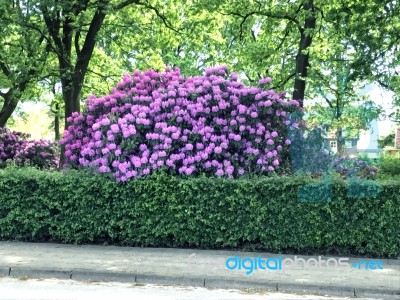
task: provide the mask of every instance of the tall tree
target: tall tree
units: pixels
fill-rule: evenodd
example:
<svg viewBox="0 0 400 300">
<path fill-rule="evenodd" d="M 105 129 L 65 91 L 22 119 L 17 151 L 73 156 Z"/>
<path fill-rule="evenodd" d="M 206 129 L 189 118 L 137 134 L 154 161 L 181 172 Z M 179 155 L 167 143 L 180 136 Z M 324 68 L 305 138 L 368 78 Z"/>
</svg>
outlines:
<svg viewBox="0 0 400 300">
<path fill-rule="evenodd" d="M 317 111 L 312 113 L 312 119 L 319 120 L 324 124 L 330 123 L 330 129 L 337 131 L 339 152 L 345 141 L 344 131 L 348 138 L 358 138 L 361 129 L 367 129 L 369 124 L 373 119 L 377 119 L 382 110 L 374 103 L 374 99 L 362 98 L 359 92 L 365 85 L 375 82 L 388 89 L 394 91 L 399 88 L 396 70 L 399 65 L 399 60 L 396 54 L 400 49 L 400 7 L 398 1 L 383 1 L 378 3 L 374 1 L 333 1 L 325 7 L 324 21 L 325 43 L 315 44 L 310 49 L 316 63 L 310 70 L 310 85 L 309 96 L 314 97 L 323 96 L 326 105 L 320 107 Z M 314 114 L 320 112 L 319 116 Z"/>
<path fill-rule="evenodd" d="M 57 56 L 59 74 L 62 90 L 62 95 L 65 107 L 65 121 L 67 126 L 67 118 L 74 112 L 80 112 L 80 99 L 83 86 L 96 45 L 99 35 L 107 16 L 112 16 L 131 6 L 136 8 L 136 17 L 140 18 L 140 12 L 145 12 L 149 11 L 157 16 L 164 24 L 169 25 L 168 21 L 164 16 L 158 1 L 125 0 L 117 1 L 102 0 L 96 1 L 86 0 L 82 1 L 68 0 L 63 1 L 53 0 L 43 0 L 27 1 L 20 1 L 24 7 L 28 7 L 36 13 L 36 19 L 31 22 L 28 27 L 44 35 L 48 46 L 48 49 Z M 44 22 L 45 26 L 45 32 L 40 26 Z"/>
<path fill-rule="evenodd" d="M 396 66 L 398 71 L 399 23 L 399 1 L 349 0 L 305 0 L 287 1 L 279 0 L 259 1 L 225 0 L 212 2 L 211 10 L 217 10 L 230 26 L 224 33 L 228 50 L 226 52 L 233 65 L 244 72 L 250 81 L 256 81 L 262 77 L 269 76 L 275 80 L 272 87 L 292 91 L 292 97 L 301 100 L 308 98 L 317 90 L 321 83 L 318 78 L 322 75 L 327 82 L 334 82 L 336 74 L 340 71 L 332 64 L 326 69 L 327 63 L 343 52 L 350 67 L 349 82 L 370 82 L 379 80 L 384 84 L 395 81 Z M 345 50 L 342 45 L 348 45 Z"/>
<path fill-rule="evenodd" d="M 0 27 L 2 31 L 0 35 L 0 128 L 6 126 L 7 122 L 14 112 L 20 101 L 29 100 L 34 100 L 40 97 L 40 90 L 36 84 L 43 79 L 44 73 L 50 72 L 48 69 L 48 54 L 45 50 L 46 46 L 43 35 L 28 30 L 25 26 L 31 17 L 29 9 L 11 1 L 2 1 L 0 5 Z"/>
<path fill-rule="evenodd" d="M 274 78 L 276 88 L 288 90 L 288 84 L 291 83 L 292 98 L 298 100 L 303 107 L 310 57 L 309 53 L 318 24 L 321 17 L 321 9 L 315 4 L 315 0 L 306 0 L 291 2 L 278 0 L 262 1 L 234 1 L 225 1 L 223 6 L 218 8 L 221 13 L 231 24 L 231 28 L 226 31 L 226 35 L 230 51 L 236 58 L 234 63 L 237 67 L 242 68 L 250 82 L 257 81 L 262 77 L 270 76 Z"/>
<path fill-rule="evenodd" d="M 341 67 L 340 61 L 346 65 L 349 83 L 362 84 L 376 82 L 383 87 L 396 93 L 400 92 L 399 68 L 400 64 L 400 22 L 400 2 L 396 0 L 374 1 L 343 1 L 332 1 L 324 16 L 326 31 L 332 33 L 330 36 L 326 34 L 327 47 L 313 49 L 317 57 L 317 68 L 312 68 L 315 87 L 319 86 L 322 80 L 326 81 L 337 76 Z M 326 74 L 329 69 L 330 73 Z"/>
<path fill-rule="evenodd" d="M 163 3 L 162 8 L 163 19 L 149 10 L 140 12 L 140 17 L 135 10 L 135 6 L 131 6 L 115 15 L 107 17 L 99 36 L 99 47 L 104 50 L 107 55 L 122 63 L 125 69 L 130 71 L 135 68 L 144 70 L 149 68 L 161 70 L 167 66 L 180 68 L 182 73 L 189 75 L 201 74 L 207 66 L 226 63 L 226 59 L 222 50 L 225 42 L 221 31 L 224 24 L 216 12 L 208 12 L 204 7 L 208 2 L 192 1 L 168 1 Z"/>
<path fill-rule="evenodd" d="M 336 64 L 335 69 L 340 71 L 333 77 L 335 81 L 324 81 L 315 93 L 314 104 L 310 106 L 306 107 L 306 118 L 307 122 L 310 127 L 322 127 L 327 133 L 336 134 L 337 150 L 339 154 L 344 154 L 344 147 L 346 142 L 358 139 L 362 130 L 367 130 L 372 121 L 378 119 L 381 112 L 381 108 L 375 104 L 373 100 L 362 94 L 363 84 L 351 81 L 351 66 L 344 58 L 338 58 L 330 63 Z"/>
<path fill-rule="evenodd" d="M 316 28 L 316 9 L 314 6 L 314 0 L 308 0 L 301 5 L 305 15 L 304 26 L 298 26 L 300 34 L 300 38 L 297 56 L 296 57 L 296 64 L 294 85 L 293 90 L 293 94 L 292 98 L 300 101 L 300 106 L 303 107 L 304 97 L 305 96 L 306 80 L 308 74 L 309 62 L 309 47 L 311 46 L 314 32 Z"/>
</svg>

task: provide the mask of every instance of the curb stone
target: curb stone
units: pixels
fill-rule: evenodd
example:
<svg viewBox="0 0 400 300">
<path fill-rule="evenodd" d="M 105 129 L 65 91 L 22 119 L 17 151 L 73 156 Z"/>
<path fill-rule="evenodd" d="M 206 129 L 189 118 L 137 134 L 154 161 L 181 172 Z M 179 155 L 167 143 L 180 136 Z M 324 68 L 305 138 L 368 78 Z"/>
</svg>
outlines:
<svg viewBox="0 0 400 300">
<path fill-rule="evenodd" d="M 34 269 L 18 267 L 12 267 L 14 268 L 9 268 L 10 272 L 7 276 L 19 278 L 18 277 L 40 278 L 45 278 L 47 279 L 52 278 L 61 279 L 65 280 L 70 278 L 71 271 L 60 270 L 56 270 L 48 269 L 50 270 L 42 269 Z"/>
<path fill-rule="evenodd" d="M 10 269 L 12 268 L 0 267 L 0 276 L 9 276 L 11 271 Z"/>
<path fill-rule="evenodd" d="M 343 286 L 336 286 L 312 284 L 284 283 L 269 281 L 230 279 L 214 277 L 174 276 L 150 274 L 137 274 L 106 271 L 102 272 L 82 269 L 76 270 L 36 269 L 31 268 L 17 267 L 8 268 L 4 267 L 0 267 L 2 276 L 37 278 L 53 278 L 65 280 L 69 279 L 86 282 L 91 281 L 128 282 L 132 283 L 165 285 L 184 286 L 189 286 L 210 288 L 237 289 L 254 289 L 272 292 L 297 293 L 335 296 L 350 297 L 371 297 L 381 299 L 400 299 L 400 289 L 387 289 L 367 288 Z"/>
</svg>

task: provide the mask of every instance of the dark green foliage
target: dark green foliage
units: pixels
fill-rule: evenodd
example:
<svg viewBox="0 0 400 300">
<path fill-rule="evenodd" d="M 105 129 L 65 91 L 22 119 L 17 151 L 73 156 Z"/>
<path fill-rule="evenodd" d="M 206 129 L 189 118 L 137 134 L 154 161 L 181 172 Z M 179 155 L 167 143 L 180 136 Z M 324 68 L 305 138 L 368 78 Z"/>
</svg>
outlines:
<svg viewBox="0 0 400 300">
<path fill-rule="evenodd" d="M 359 177 L 357 178 L 371 179 L 375 178 L 379 168 L 372 165 L 373 162 L 367 158 L 368 159 L 364 159 L 356 157 L 337 157 L 333 162 L 333 167 L 336 172 L 343 176 L 347 178 L 354 178 Z"/>
<path fill-rule="evenodd" d="M 109 178 L 80 171 L 48 172 L 26 168 L 0 170 L 0 239 L 7 240 L 42 241 L 53 241 L 69 243 L 103 243 L 138 246 L 218 248 L 228 248 L 295 253 L 316 253 L 355 254 L 394 257 L 400 253 L 399 225 L 400 213 L 400 182 L 355 181 L 349 183 L 335 177 L 318 181 L 303 177 L 279 177 L 232 180 L 220 178 L 176 178 L 161 173 L 119 184 Z M 307 195 L 307 201 L 298 197 L 301 192 Z"/>
<path fill-rule="evenodd" d="M 390 155 L 386 154 L 388 155 L 383 155 L 380 161 L 379 166 L 379 174 L 384 175 L 392 176 L 396 176 L 399 177 L 400 175 L 400 156 Z"/>
<path fill-rule="evenodd" d="M 384 137 L 379 139 L 378 142 L 378 147 L 382 149 L 382 148 L 389 147 L 394 147 L 395 145 L 394 140 L 395 142 L 395 134 L 394 132 Z"/>
</svg>

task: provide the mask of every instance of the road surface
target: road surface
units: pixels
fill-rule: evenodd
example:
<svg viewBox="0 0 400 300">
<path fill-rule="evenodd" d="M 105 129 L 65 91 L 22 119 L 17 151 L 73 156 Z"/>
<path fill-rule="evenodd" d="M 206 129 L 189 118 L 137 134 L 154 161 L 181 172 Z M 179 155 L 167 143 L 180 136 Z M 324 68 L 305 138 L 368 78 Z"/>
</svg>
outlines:
<svg viewBox="0 0 400 300">
<path fill-rule="evenodd" d="M 205 288 L 193 287 L 161 286 L 160 285 L 142 284 L 95 282 L 80 282 L 72 280 L 44 279 L 29 279 L 24 277 L 18 278 L 4 277 L 0 279 L 0 300 L 69 300 L 92 299 L 101 300 L 118 299 L 169 300 L 183 299 L 242 300 L 342 300 L 351 298 L 304 295 L 299 295 L 279 293 L 270 293 L 253 290 L 247 290 L 243 291 L 237 290 L 209 289 Z M 358 298 L 358 300 L 372 300 L 369 298 Z"/>
</svg>

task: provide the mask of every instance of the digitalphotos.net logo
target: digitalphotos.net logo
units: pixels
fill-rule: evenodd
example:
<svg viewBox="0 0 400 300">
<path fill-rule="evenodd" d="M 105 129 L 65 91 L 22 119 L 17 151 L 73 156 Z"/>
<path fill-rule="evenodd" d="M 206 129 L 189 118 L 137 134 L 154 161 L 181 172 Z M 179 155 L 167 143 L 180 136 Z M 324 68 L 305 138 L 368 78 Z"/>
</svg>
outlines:
<svg viewBox="0 0 400 300">
<path fill-rule="evenodd" d="M 349 267 L 360 270 L 379 270 L 383 269 L 383 262 L 378 259 L 366 260 L 362 259 L 356 262 L 349 264 L 349 258 L 332 258 L 324 259 L 318 255 L 318 259 L 314 258 L 305 259 L 294 256 L 294 258 L 283 258 L 281 256 L 264 259 L 260 256 L 253 258 L 241 258 L 236 256 L 226 259 L 226 267 L 230 270 L 244 270 L 247 276 L 251 274 L 256 270 L 266 271 L 267 270 L 274 271 L 294 269 L 298 269 L 300 268 L 305 269 L 328 268 Z"/>
</svg>

